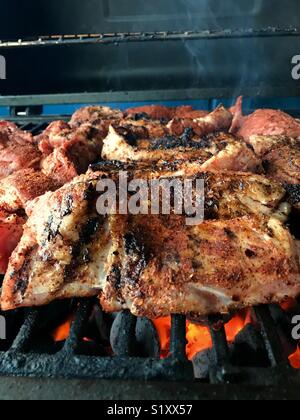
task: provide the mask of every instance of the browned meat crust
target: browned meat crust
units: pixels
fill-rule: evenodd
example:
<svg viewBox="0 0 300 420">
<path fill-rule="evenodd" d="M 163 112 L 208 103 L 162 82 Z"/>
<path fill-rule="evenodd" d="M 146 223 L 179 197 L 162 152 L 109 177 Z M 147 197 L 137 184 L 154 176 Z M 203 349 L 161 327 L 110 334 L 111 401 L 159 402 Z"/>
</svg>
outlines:
<svg viewBox="0 0 300 420">
<path fill-rule="evenodd" d="M 16 125 L 2 121 L 0 124 L 0 179 L 4 178 L 21 169 L 28 168 L 38 169 L 41 158 L 41 154 L 40 153 L 34 144 L 32 135 L 19 129 Z"/>
<path fill-rule="evenodd" d="M 32 169 L 25 169 L 19 171 L 0 181 L 0 208 L 10 213 L 14 213 L 25 208 L 28 201 L 32 200 L 48 191 L 54 191 L 59 188 L 59 185 L 52 179 L 48 177 L 40 171 L 36 171 Z"/>
<path fill-rule="evenodd" d="M 53 178 L 61 186 L 70 181 L 76 176 L 85 173 L 91 163 L 100 158 L 103 144 L 103 139 L 107 132 L 103 132 L 97 128 L 90 124 L 86 123 L 81 124 L 78 128 L 73 129 L 61 122 L 56 122 L 49 126 L 47 130 L 39 137 L 39 145 L 40 149 L 50 153 L 45 153 L 46 157 L 42 160 L 41 167 L 42 171 L 48 176 Z M 59 127 L 64 127 L 63 131 L 59 131 Z"/>
<path fill-rule="evenodd" d="M 109 122 L 107 123 L 115 122 L 122 119 L 124 115 L 120 110 L 114 110 L 108 107 L 95 106 L 85 107 L 80 109 L 74 113 L 69 123 L 72 128 L 77 128 L 81 125 L 87 123 L 97 127 L 102 127 L 106 126 L 108 130 L 107 124 L 103 126 L 103 123 Z"/>
<path fill-rule="evenodd" d="M 167 122 L 175 118 L 183 118 L 192 119 L 205 117 L 209 112 L 204 110 L 194 110 L 192 106 L 182 106 L 175 108 L 168 107 L 156 105 L 150 105 L 127 109 L 125 113 L 129 118 L 133 118 L 138 119 L 147 117 L 149 119 L 163 121 Z"/>
<path fill-rule="evenodd" d="M 244 117 L 242 109 L 242 98 L 240 97 L 237 102 L 235 107 L 232 109 L 234 116 L 233 124 L 231 128 L 231 133 L 236 133 L 241 136 L 247 141 L 252 135 L 265 136 L 286 136 L 296 138 L 300 136 L 300 122 L 282 111 L 270 109 L 262 109 L 256 110 L 253 114 Z"/>
<path fill-rule="evenodd" d="M 228 131 L 232 123 L 233 116 L 230 111 L 226 110 L 223 106 L 219 106 L 218 108 L 209 114 L 201 118 L 189 119 L 180 118 L 178 117 L 173 119 L 168 125 L 171 135 L 180 136 L 183 134 L 186 128 L 190 128 L 193 129 L 194 133 L 199 136 L 204 136 L 210 133 L 221 131 Z"/>
<path fill-rule="evenodd" d="M 30 217 L 24 229 L 24 234 L 17 248 L 12 255 L 2 290 L 2 309 L 10 309 L 20 306 L 44 305 L 55 299 L 71 297 L 92 296 L 104 291 L 102 299 L 110 292 L 115 294 L 119 287 L 119 272 L 123 274 L 129 260 L 120 258 L 124 253 L 124 244 L 133 231 L 135 239 L 130 252 L 139 252 L 139 236 L 142 242 L 155 233 L 148 230 L 149 224 L 165 233 L 167 228 L 170 239 L 178 227 L 183 240 L 193 234 L 196 245 L 198 231 L 190 230 L 184 224 L 185 216 L 165 218 L 143 217 L 145 228 L 142 237 L 133 230 L 135 222 L 120 216 L 111 216 L 106 219 L 96 213 L 96 202 L 98 195 L 96 191 L 97 181 L 108 175 L 103 172 L 98 172 L 76 178 L 69 184 L 54 193 L 48 193 L 36 200 L 29 213 Z M 260 176 L 233 174 L 222 175 L 214 174 L 199 174 L 205 181 L 206 193 L 209 198 L 205 213 L 207 218 L 217 218 L 230 219 L 245 215 L 264 214 L 269 217 L 276 211 L 285 193 L 282 188 Z M 166 256 L 171 250 L 171 241 L 165 242 L 157 229 L 153 245 L 158 244 L 157 251 Z M 137 258 L 131 282 L 138 281 L 139 270 L 144 266 Z M 285 241 L 282 247 L 286 247 L 287 259 L 290 263 L 291 240 L 288 236 L 289 242 Z M 142 173 L 147 173 L 146 178 L 156 177 L 160 174 L 142 169 Z M 247 221 L 245 229 L 256 229 L 260 232 L 260 224 L 252 224 L 247 228 Z M 142 219 L 137 216 L 136 229 L 141 229 Z M 177 279 L 173 273 L 174 284 L 182 282 L 180 272 Z M 204 239 L 199 226 L 199 244 Z M 173 245 L 175 254 L 180 248 L 177 242 Z M 264 238 L 267 230 L 263 229 L 260 235 Z M 186 311 L 195 310 L 193 304 L 190 309 L 187 305 Z M 197 257 L 185 255 L 191 261 Z M 279 264 L 278 257 L 274 251 L 275 261 Z M 105 298 L 105 305 L 109 306 L 109 299 Z M 133 267 L 134 255 L 129 263 Z M 163 313 L 169 309 L 161 308 Z M 224 220 L 222 227 L 227 228 Z M 164 270 L 169 270 L 167 263 Z M 206 269 L 208 275 L 209 269 L 207 264 Z M 260 257 L 264 256 L 261 249 Z M 242 225 L 238 220 L 237 225 Z"/>
<path fill-rule="evenodd" d="M 108 279 L 106 287 L 101 295 L 101 303 L 105 310 L 110 311 L 129 309 L 134 315 L 152 318 L 169 315 L 170 313 L 207 315 L 213 313 L 222 313 L 262 303 L 280 302 L 288 296 L 297 296 L 300 292 L 300 283 L 299 266 L 295 245 L 289 232 L 275 219 L 264 220 L 251 217 L 226 221 L 209 221 L 191 228 L 184 226 L 179 218 L 134 217 L 127 220 L 125 225 L 118 223 L 116 236 L 122 237 L 121 260 L 120 266 L 114 271 L 118 273 L 118 281 L 113 277 Z"/>
<path fill-rule="evenodd" d="M 190 165 L 194 166 L 197 164 L 198 171 L 202 170 L 207 171 L 216 170 L 221 171 L 262 172 L 261 160 L 255 154 L 252 149 L 243 141 L 229 134 L 219 133 L 200 138 L 195 137 L 191 131 L 187 130 L 183 136 L 179 137 L 169 136 L 159 139 L 139 138 L 136 131 L 132 132 L 131 129 L 117 126 L 111 126 L 109 135 L 104 141 L 102 153 L 102 159 L 115 160 L 125 162 L 174 162 L 183 161 L 186 168 Z"/>
</svg>

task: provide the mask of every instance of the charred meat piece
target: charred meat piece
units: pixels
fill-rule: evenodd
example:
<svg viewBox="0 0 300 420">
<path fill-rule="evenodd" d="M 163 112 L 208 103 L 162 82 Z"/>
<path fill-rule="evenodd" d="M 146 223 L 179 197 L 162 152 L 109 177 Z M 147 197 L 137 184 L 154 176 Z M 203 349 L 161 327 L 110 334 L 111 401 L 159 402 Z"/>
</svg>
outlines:
<svg viewBox="0 0 300 420">
<path fill-rule="evenodd" d="M 157 120 L 159 121 L 168 122 L 175 118 L 186 118 L 188 119 L 201 118 L 205 116 L 210 112 L 202 110 L 194 110 L 192 106 L 182 106 L 175 108 L 168 107 L 156 105 L 152 105 L 150 106 L 145 106 L 127 109 L 125 113 L 128 117 L 136 120 L 143 119 Z"/>
<path fill-rule="evenodd" d="M 107 128 L 111 122 L 115 122 L 121 120 L 124 115 L 120 110 L 114 110 L 108 107 L 94 106 L 86 107 L 80 109 L 74 113 L 69 123 L 72 128 L 77 128 L 81 125 L 87 123 L 97 127 L 102 127 L 106 126 Z"/>
<path fill-rule="evenodd" d="M 264 163 L 265 172 L 267 176 L 281 183 L 286 189 L 288 193 L 288 201 L 295 207 L 300 208 L 300 197 L 299 193 L 300 189 L 300 140 L 283 136 L 251 136 L 249 140 L 257 155 L 261 156 Z"/>
<path fill-rule="evenodd" d="M 209 114 L 203 117 L 191 119 L 187 118 L 174 118 L 168 125 L 171 135 L 181 136 L 187 128 L 192 129 L 195 134 L 199 136 L 204 136 L 211 133 L 222 131 L 228 131 L 232 123 L 233 117 L 230 111 L 225 109 L 223 106 L 219 106 L 219 107 Z"/>
<path fill-rule="evenodd" d="M 138 139 L 153 139 L 162 138 L 169 135 L 169 131 L 166 125 L 159 121 L 153 120 L 149 120 L 142 118 L 138 120 L 127 118 L 128 119 L 121 120 L 118 124 L 119 129 L 124 129 L 124 133 L 129 135 L 128 139 L 133 143 Z"/>
<path fill-rule="evenodd" d="M 66 122 L 62 121 L 53 121 L 42 133 L 35 137 L 35 141 L 43 155 L 47 155 L 52 154 L 53 150 L 61 146 L 65 143 L 66 139 L 65 134 L 70 132 L 70 126 Z"/>
<path fill-rule="evenodd" d="M 2 306 L 7 309 L 20 306 L 44 305 L 58 298 L 65 298 L 77 296 L 87 297 L 97 295 L 100 291 L 113 263 L 114 255 L 113 243 L 110 232 L 109 222 L 96 213 L 96 191 L 94 182 L 82 182 L 78 180 L 54 193 L 48 193 L 36 200 L 31 209 L 31 215 L 24 229 L 24 233 L 18 246 L 11 258 L 3 290 Z"/>
<path fill-rule="evenodd" d="M 299 140 L 292 138 L 284 136 L 265 136 L 253 135 L 247 140 L 248 144 L 252 147 L 257 155 L 263 159 L 264 159 L 266 155 L 274 149 L 278 149 L 282 147 L 288 147 L 292 149 L 297 149 L 300 143 Z"/>
<path fill-rule="evenodd" d="M 149 106 L 144 106 L 133 108 L 127 109 L 125 113 L 129 118 L 134 118 L 138 119 L 139 117 L 140 116 L 144 118 L 148 118 L 154 120 L 159 120 L 170 121 L 173 117 L 174 119 L 175 109 L 173 108 L 157 105 L 147 105 Z"/>
<path fill-rule="evenodd" d="M 96 210 L 96 202 L 99 195 L 96 190 L 97 183 L 100 179 L 113 176 L 117 182 L 118 170 L 111 175 L 104 172 L 90 173 L 77 178 L 56 192 L 48 193 L 36 200 L 28 212 L 29 219 L 24 229 L 24 234 L 10 261 L 3 287 L 2 300 L 2 309 L 10 309 L 21 306 L 44 305 L 55 299 L 96 295 L 103 291 L 107 307 L 110 293 L 113 301 L 117 290 L 122 291 L 124 271 L 127 266 L 124 249 L 134 253 L 140 249 L 138 234 L 133 231 L 135 221 L 128 223 L 127 216 L 100 216 Z M 260 212 L 269 215 L 276 212 L 284 194 L 282 188 L 259 176 L 248 175 L 227 175 L 201 174 L 205 182 L 208 205 L 205 213 L 207 218 L 228 218 Z M 170 255 L 170 262 L 165 261 L 165 270 L 169 273 L 170 265 L 176 264 L 175 256 L 180 249 L 179 241 L 171 247 L 171 239 L 178 230 L 178 234 L 183 239 L 182 246 L 186 245 L 186 238 L 193 234 L 195 239 L 194 247 L 199 246 L 203 239 L 200 232 L 198 242 L 196 238 L 198 230 L 189 230 L 186 225 L 184 216 L 156 217 L 149 217 L 136 218 L 136 228 L 140 229 L 144 220 L 145 229 L 140 237 L 142 249 L 150 244 L 145 240 L 155 233 L 148 229 L 152 222 L 154 230 L 159 225 L 164 235 L 167 229 L 169 237 L 168 242 L 156 231 L 157 236 L 152 247 L 159 246 L 154 254 Z M 137 257 L 134 266 L 135 278 L 132 273 L 132 282 L 139 281 L 144 262 Z M 231 225 L 229 224 L 225 243 L 218 243 L 218 247 L 227 246 L 227 242 L 235 234 L 230 232 Z M 184 251 L 187 263 L 192 264 L 197 257 Z M 219 230 L 214 233 L 212 224 L 210 235 L 214 238 L 218 238 Z M 173 273 L 174 284 L 180 281 L 180 269 L 177 276 Z M 149 169 L 148 178 L 159 176 Z M 209 257 L 209 246 L 205 249 Z M 224 230 L 227 222 L 222 222 Z M 131 177 L 135 178 L 136 174 L 132 172 Z M 220 271 L 224 268 L 224 259 Z M 211 273 L 207 265 L 207 274 Z M 133 232 L 134 240 L 130 239 Z M 252 251 L 256 250 L 253 243 Z M 275 261 L 277 256 L 274 249 Z M 134 262 L 134 255 L 130 263 Z M 166 291 L 161 289 L 162 295 Z M 193 304 L 190 309 L 194 310 Z"/>
<path fill-rule="evenodd" d="M 0 179 L 4 178 L 21 169 L 28 168 L 38 169 L 41 159 L 41 155 L 37 148 L 33 143 L 33 138 L 31 134 L 21 130 L 14 124 L 2 121 L 4 122 L 0 122 Z"/>
<path fill-rule="evenodd" d="M 187 129 L 182 137 L 168 136 L 161 139 L 138 138 L 135 132 L 123 127 L 111 126 L 109 135 L 104 141 L 102 153 L 102 158 L 105 159 L 126 162 L 176 162 L 183 161 L 186 168 L 190 165 L 197 166 L 198 172 L 202 169 L 208 171 L 212 170 L 221 171 L 228 170 L 232 171 L 253 172 L 257 172 L 262 171 L 261 161 L 255 154 L 252 149 L 243 141 L 229 134 L 225 134 L 221 133 L 200 138 L 195 138 L 192 132 Z"/>
<path fill-rule="evenodd" d="M 287 297 L 297 297 L 300 292 L 300 280 L 299 263 L 295 243 L 289 232 L 278 220 L 249 217 L 237 219 L 205 222 L 197 226 L 189 227 L 185 226 L 180 218 L 172 217 L 159 218 L 153 217 L 147 218 L 138 216 L 129 218 L 126 223 L 117 225 L 115 235 L 122 237 L 122 247 L 120 251 L 120 266 L 115 270 L 118 274 L 117 287 L 114 277 L 108 278 L 106 286 L 101 295 L 101 304 L 106 311 L 114 311 L 128 309 L 135 315 L 153 318 L 164 316 L 174 313 L 203 315 L 227 312 L 249 306 L 283 301 Z"/>
<path fill-rule="evenodd" d="M 53 179 L 48 177 L 40 171 L 36 171 L 32 169 L 25 169 L 19 171 L 0 181 L 0 208 L 10 213 L 15 213 L 21 210 L 25 209 L 27 203 L 32 200 L 48 191 L 54 191 L 60 187 Z"/>
<path fill-rule="evenodd" d="M 50 132 L 45 136 L 43 141 L 49 145 L 44 147 L 52 152 L 48 156 L 44 158 L 41 164 L 42 171 L 48 176 L 53 178 L 61 186 L 70 181 L 78 175 L 85 173 L 90 165 L 101 156 L 103 141 L 103 132 L 90 124 L 86 123 L 75 129 L 67 128 L 60 132 L 56 132 L 57 126 L 53 126 L 54 131 L 50 136 Z"/>
<path fill-rule="evenodd" d="M 293 184 L 300 184 L 300 142 L 298 147 L 291 148 L 290 146 L 282 146 L 278 148 L 275 148 L 267 154 L 266 154 L 264 158 L 265 164 L 267 171 L 268 176 L 269 176 L 284 184 L 284 183 Z"/>
<path fill-rule="evenodd" d="M 44 159 L 42 160 L 41 167 L 41 171 L 48 177 L 53 179 L 59 186 L 63 186 L 65 183 L 69 182 L 78 175 L 78 173 L 75 165 L 69 157 L 65 149 L 63 148 L 58 148 L 52 153 Z"/>
</svg>

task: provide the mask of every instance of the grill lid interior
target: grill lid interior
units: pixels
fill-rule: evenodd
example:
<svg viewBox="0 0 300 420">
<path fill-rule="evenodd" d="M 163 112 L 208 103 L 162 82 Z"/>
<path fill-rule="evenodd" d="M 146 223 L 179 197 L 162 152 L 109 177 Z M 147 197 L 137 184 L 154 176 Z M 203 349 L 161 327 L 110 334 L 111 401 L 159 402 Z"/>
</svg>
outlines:
<svg viewBox="0 0 300 420">
<path fill-rule="evenodd" d="M 28 3 L 12 1 L 5 5 L 0 33 L 0 54 L 5 57 L 7 65 L 7 80 L 0 80 L 0 92 L 3 96 L 98 93 L 100 101 L 111 100 L 104 96 L 114 94 L 113 101 L 150 100 L 184 100 L 188 99 L 234 97 L 241 93 L 247 96 L 274 97 L 299 96 L 300 85 L 292 76 L 292 58 L 300 52 L 300 31 L 297 20 L 300 2 L 292 0 L 283 3 L 278 0 L 253 0 L 246 2 L 211 0 L 156 0 L 152 1 L 94 0 L 87 2 L 76 0 L 56 1 L 32 1 L 33 8 Z"/>
</svg>

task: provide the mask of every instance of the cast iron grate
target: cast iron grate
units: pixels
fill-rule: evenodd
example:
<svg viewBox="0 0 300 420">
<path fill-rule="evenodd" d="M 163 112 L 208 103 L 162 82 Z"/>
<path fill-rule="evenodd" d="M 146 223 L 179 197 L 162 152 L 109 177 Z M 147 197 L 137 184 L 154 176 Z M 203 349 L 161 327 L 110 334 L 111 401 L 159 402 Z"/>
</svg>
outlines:
<svg viewBox="0 0 300 420">
<path fill-rule="evenodd" d="M 35 309 L 21 309 L 5 314 L 9 333 L 6 341 L 0 344 L 0 376 L 29 377 L 39 378 L 139 380 L 154 381 L 158 380 L 191 382 L 198 378 L 194 364 L 188 360 L 186 353 L 186 316 L 172 315 L 170 339 L 170 349 L 168 357 L 161 359 L 160 354 L 159 341 L 151 321 L 135 317 L 127 311 L 110 316 L 103 313 L 98 301 L 94 299 L 82 299 L 69 301 L 55 302 L 47 307 Z M 233 362 L 230 345 L 227 341 L 224 324 L 221 317 L 210 317 L 204 321 L 209 328 L 213 344 L 210 355 L 214 362 L 209 364 L 207 374 L 201 381 L 210 384 L 239 384 L 273 386 L 282 384 L 289 385 L 300 384 L 300 372 L 291 368 L 288 358 L 289 353 L 284 347 L 282 338 L 279 333 L 279 325 L 274 316 L 279 314 L 280 322 L 288 326 L 285 332 L 291 328 L 291 319 L 278 305 L 252 308 L 252 317 L 255 321 L 266 356 L 266 363 L 257 362 L 251 365 Z M 54 343 L 49 337 L 49 332 L 69 315 L 73 311 L 73 320 L 68 338 L 61 343 Z M 92 315 L 96 321 L 99 346 L 96 350 L 91 343 L 84 341 L 87 326 Z M 36 135 L 46 128 L 47 122 L 36 124 L 29 122 L 20 126 L 25 130 L 29 130 Z"/>
</svg>

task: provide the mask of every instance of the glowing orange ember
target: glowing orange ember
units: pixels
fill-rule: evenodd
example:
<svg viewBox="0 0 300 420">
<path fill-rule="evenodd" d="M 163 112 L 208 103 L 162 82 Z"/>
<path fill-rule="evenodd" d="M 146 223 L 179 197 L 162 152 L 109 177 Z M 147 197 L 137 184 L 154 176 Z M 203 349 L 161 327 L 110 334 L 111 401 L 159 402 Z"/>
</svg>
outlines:
<svg viewBox="0 0 300 420">
<path fill-rule="evenodd" d="M 200 352 L 212 347 L 212 341 L 210 333 L 208 328 L 190 323 L 189 321 L 187 324 L 187 342 L 188 340 L 187 349 L 187 355 L 190 361 Z"/>
<path fill-rule="evenodd" d="M 70 333 L 71 326 L 74 319 L 74 315 L 73 314 L 69 316 L 66 321 L 55 330 L 53 331 L 52 336 L 55 342 L 59 342 L 64 341 L 69 337 Z"/>
<path fill-rule="evenodd" d="M 200 352 L 212 347 L 212 341 L 210 332 L 208 328 L 204 326 L 194 324 L 188 321 L 187 324 L 187 335 L 186 335 L 188 344 L 186 349 L 188 358 L 191 360 Z M 233 342 L 238 334 L 251 322 L 251 311 L 243 311 L 231 319 L 232 320 L 225 325 L 225 330 L 228 342 Z M 171 317 L 163 318 L 153 321 L 159 336 L 161 347 L 161 357 L 167 357 L 169 353 L 171 325 Z"/>
<path fill-rule="evenodd" d="M 290 356 L 289 359 L 291 366 L 296 369 L 300 369 L 300 348 L 298 347 L 295 353 Z"/>
<path fill-rule="evenodd" d="M 171 324 L 171 317 L 167 317 L 163 318 L 160 318 L 153 321 L 153 322 L 155 326 L 159 337 L 161 350 L 161 356 L 163 357 L 167 357 L 169 353 L 170 346 Z"/>
</svg>

